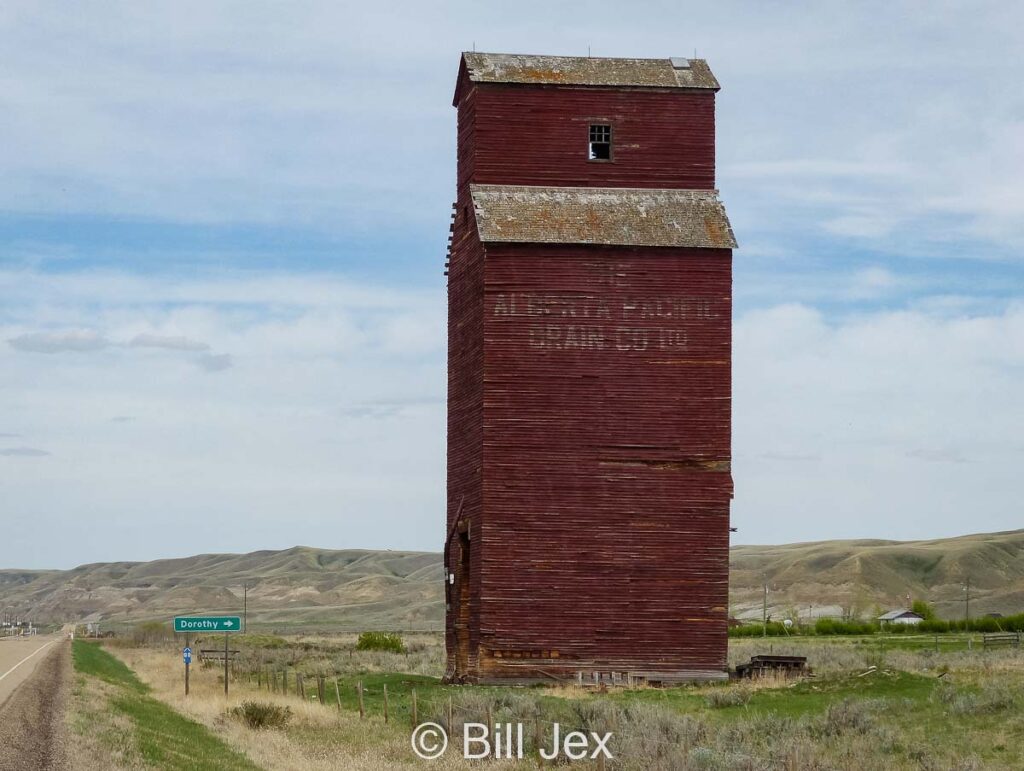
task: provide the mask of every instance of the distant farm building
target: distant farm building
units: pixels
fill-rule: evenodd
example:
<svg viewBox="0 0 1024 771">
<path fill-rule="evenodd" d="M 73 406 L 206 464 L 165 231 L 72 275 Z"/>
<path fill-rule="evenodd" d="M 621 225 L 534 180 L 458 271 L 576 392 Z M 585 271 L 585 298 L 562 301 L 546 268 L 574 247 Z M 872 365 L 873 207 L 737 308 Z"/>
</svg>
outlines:
<svg viewBox="0 0 1024 771">
<path fill-rule="evenodd" d="M 877 620 L 883 624 L 916 625 L 925 619 L 922 615 L 910 610 L 893 610 L 878 616 Z"/>
<path fill-rule="evenodd" d="M 464 53 L 453 99 L 458 112 L 457 188 L 448 258 L 449 336 L 447 531 L 445 544 L 447 680 L 471 682 L 534 681 L 619 672 L 664 682 L 726 678 L 729 523 L 731 497 L 731 345 L 733 232 L 715 186 L 715 96 L 720 86 L 703 59 L 609 59 Z"/>
</svg>

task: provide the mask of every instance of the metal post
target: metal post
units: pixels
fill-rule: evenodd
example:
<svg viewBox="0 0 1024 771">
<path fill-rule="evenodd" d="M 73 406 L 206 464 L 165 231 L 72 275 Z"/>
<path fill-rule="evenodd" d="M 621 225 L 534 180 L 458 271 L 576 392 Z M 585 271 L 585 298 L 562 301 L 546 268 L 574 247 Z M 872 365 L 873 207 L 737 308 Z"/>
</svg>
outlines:
<svg viewBox="0 0 1024 771">
<path fill-rule="evenodd" d="M 228 674 L 228 643 L 229 635 L 225 632 L 224 663 L 224 692 L 226 697 L 228 694 L 228 683 L 229 679 Z"/>
<path fill-rule="evenodd" d="M 969 610 L 970 592 L 970 578 L 968 577 L 966 581 L 965 590 L 966 595 L 965 600 L 965 611 L 966 621 L 969 622 L 970 618 Z"/>
<path fill-rule="evenodd" d="M 767 609 L 768 587 L 767 579 L 765 575 L 764 580 L 763 614 L 763 637 L 767 637 Z"/>
<path fill-rule="evenodd" d="M 185 696 L 189 696 L 190 663 L 186 659 L 185 666 Z M 190 648 L 190 634 L 186 633 L 186 648 Z"/>
</svg>

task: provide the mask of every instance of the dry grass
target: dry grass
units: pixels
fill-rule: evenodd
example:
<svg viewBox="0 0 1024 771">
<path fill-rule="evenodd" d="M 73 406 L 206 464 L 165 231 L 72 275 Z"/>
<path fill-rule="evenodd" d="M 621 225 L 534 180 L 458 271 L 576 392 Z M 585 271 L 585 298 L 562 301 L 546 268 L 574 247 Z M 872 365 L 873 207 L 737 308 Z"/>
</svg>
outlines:
<svg viewBox="0 0 1024 771">
<path fill-rule="evenodd" d="M 739 683 L 692 686 L 672 689 L 610 689 L 606 694 L 570 684 L 540 689 L 453 688 L 453 726 L 456 737 L 463 722 L 490 713 L 495 721 L 553 722 L 613 731 L 616 760 L 608 763 L 607 770 L 696 769 L 924 769 L 1012 767 L 1024 758 L 1017 750 L 1017 738 L 1024 733 L 1024 712 L 1014 690 L 1024 686 L 1024 654 L 1010 650 L 990 653 L 878 650 L 875 646 L 828 640 L 795 643 L 773 640 L 774 653 L 808 655 L 817 677 L 802 683 L 779 675 Z M 153 695 L 213 730 L 223 740 L 266 769 L 382 769 L 426 767 L 412 755 L 407 724 L 384 725 L 378 713 L 362 721 L 356 713 L 261 690 L 240 679 L 225 700 L 218 669 L 194 669 L 193 694 L 186 700 L 182 693 L 182 669 L 177 648 L 124 648 L 115 652 L 153 688 Z M 410 655 L 353 651 L 356 635 L 298 639 L 286 649 L 252 653 L 298 672 L 335 671 L 351 677 L 368 672 L 404 672 L 439 676 L 444 659 L 439 635 L 408 640 Z M 293 715 L 284 728 L 252 731 L 227 712 L 247 698 L 291 707 Z M 448 691 L 421 692 L 420 717 L 446 724 Z M 762 640 L 734 640 L 730 655 L 734 662 L 766 651 Z M 430 766 L 439 769 L 480 769 L 481 763 L 459 760 L 457 748 Z M 490 762 L 487 769 L 516 768 L 516 764 Z M 971 731 L 957 728 L 970 720 Z M 948 673 L 934 690 L 940 673 Z M 862 693 L 859 686 L 876 684 Z"/>
<path fill-rule="evenodd" d="M 75 758 L 75 771 L 100 771 L 141 768 L 143 764 L 136 744 L 133 724 L 130 718 L 116 712 L 108 707 L 109 700 L 116 695 L 118 689 L 97 679 L 76 674 L 66 715 L 69 757 Z"/>
<path fill-rule="evenodd" d="M 381 718 L 361 719 L 355 714 L 320 705 L 314 701 L 257 690 L 244 681 L 232 681 L 229 696 L 224 697 L 223 684 L 216 668 L 205 670 L 195 667 L 190 682 L 190 695 L 186 698 L 183 692 L 183 668 L 175 648 L 123 648 L 112 651 L 137 673 L 141 680 L 152 688 L 152 695 L 212 730 L 217 736 L 265 769 L 285 771 L 335 771 L 342 768 L 357 771 L 374 771 L 399 768 L 423 768 L 423 763 L 412 754 L 407 728 L 384 724 Z M 228 713 L 244 701 L 253 699 L 290 708 L 292 715 L 285 728 L 255 731 Z M 457 759 L 449 753 L 445 758 L 431 763 L 432 768 L 456 771 L 479 768 L 479 764 Z M 492 763 L 487 767 L 496 769 L 515 768 L 515 763 Z"/>
</svg>

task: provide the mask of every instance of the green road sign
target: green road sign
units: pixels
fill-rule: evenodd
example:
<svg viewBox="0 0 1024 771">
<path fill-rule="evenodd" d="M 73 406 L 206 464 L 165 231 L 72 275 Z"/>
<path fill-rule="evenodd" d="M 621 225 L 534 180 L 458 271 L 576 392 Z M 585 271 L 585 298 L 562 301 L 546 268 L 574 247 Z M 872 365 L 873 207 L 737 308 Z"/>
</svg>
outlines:
<svg viewBox="0 0 1024 771">
<path fill-rule="evenodd" d="M 237 616 L 224 616 L 220 617 L 209 616 L 205 617 L 174 617 L 174 631 L 178 633 L 193 632 L 242 632 L 241 618 Z"/>
</svg>

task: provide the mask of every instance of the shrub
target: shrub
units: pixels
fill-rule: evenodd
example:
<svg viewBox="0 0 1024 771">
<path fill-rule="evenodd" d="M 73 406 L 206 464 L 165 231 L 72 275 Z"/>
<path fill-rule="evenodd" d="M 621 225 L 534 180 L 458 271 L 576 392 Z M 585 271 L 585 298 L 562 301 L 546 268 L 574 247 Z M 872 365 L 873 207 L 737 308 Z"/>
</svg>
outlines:
<svg viewBox="0 0 1024 771">
<path fill-rule="evenodd" d="M 158 621 L 145 621 L 134 625 L 131 632 L 130 638 L 133 644 L 138 645 L 147 645 L 175 639 L 171 625 L 167 623 Z"/>
<path fill-rule="evenodd" d="M 791 635 L 800 634 L 799 627 L 793 627 L 787 630 L 784 624 L 780 622 L 768 622 L 766 631 L 764 624 L 760 623 L 746 624 L 742 626 L 730 628 L 728 632 L 729 636 L 734 637 L 786 636 Z"/>
<path fill-rule="evenodd" d="M 933 606 L 929 603 L 923 600 L 916 600 L 912 602 L 911 610 L 919 615 L 926 621 L 936 620 L 938 618 Z"/>
<path fill-rule="evenodd" d="M 979 693 L 967 692 L 958 692 L 947 702 L 952 713 L 958 715 L 969 715 L 990 714 L 1010 710 L 1016 705 L 1018 700 L 1017 695 L 1012 688 L 1002 683 L 995 683 L 984 686 Z"/>
<path fill-rule="evenodd" d="M 263 702 L 247 701 L 231 710 L 232 714 L 239 718 L 252 729 L 274 728 L 284 726 L 292 715 L 290 707 Z"/>
<path fill-rule="evenodd" d="M 724 687 L 717 688 L 706 695 L 706 702 L 709 707 L 714 708 L 720 708 L 746 705 L 750 700 L 752 695 L 750 689 L 741 687 Z"/>
<path fill-rule="evenodd" d="M 875 633 L 878 628 L 875 623 L 863 621 L 844 621 L 826 618 L 821 618 L 816 621 L 815 626 L 815 633 L 819 635 L 870 635 Z"/>
<path fill-rule="evenodd" d="M 872 712 L 876 705 L 872 702 L 848 698 L 841 701 L 831 703 L 826 710 L 823 720 L 823 732 L 828 736 L 836 736 L 849 732 L 866 734 L 873 728 L 875 723 Z"/>
<path fill-rule="evenodd" d="M 404 653 L 406 649 L 403 641 L 401 635 L 396 633 L 378 632 L 365 632 L 359 635 L 356 647 L 357 650 L 366 651 L 385 651 L 397 653 Z"/>
</svg>

